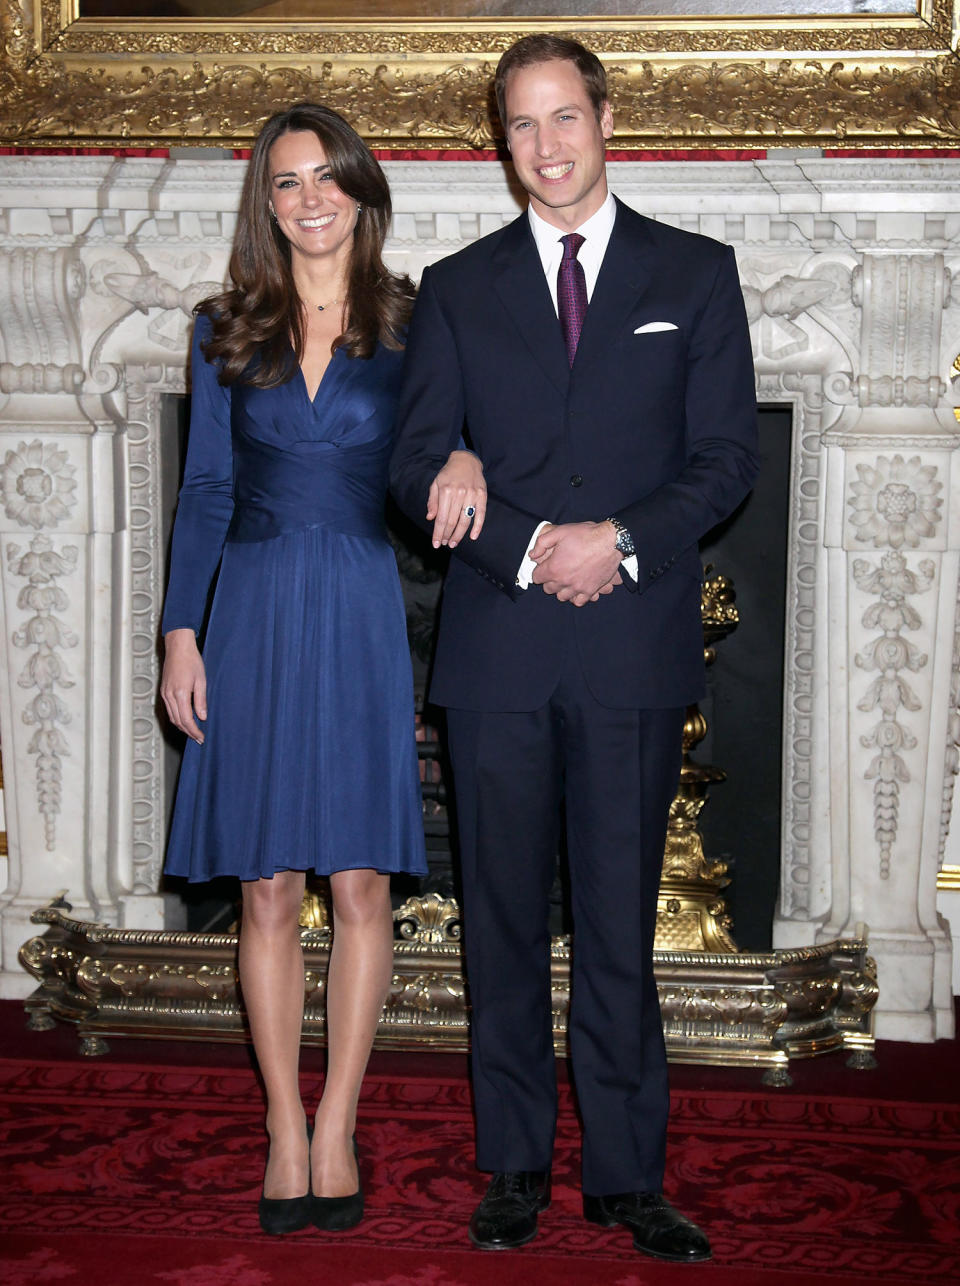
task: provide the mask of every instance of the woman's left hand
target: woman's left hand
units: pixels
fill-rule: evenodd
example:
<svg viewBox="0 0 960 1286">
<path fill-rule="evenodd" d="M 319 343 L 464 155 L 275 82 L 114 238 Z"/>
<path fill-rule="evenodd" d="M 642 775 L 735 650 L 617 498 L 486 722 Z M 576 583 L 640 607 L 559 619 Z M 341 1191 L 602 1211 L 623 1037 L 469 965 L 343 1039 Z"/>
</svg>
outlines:
<svg viewBox="0 0 960 1286">
<path fill-rule="evenodd" d="M 482 530 L 486 509 L 487 492 L 481 462 L 473 453 L 465 450 L 454 450 L 430 486 L 426 516 L 428 520 L 435 520 L 432 541 L 434 549 L 446 545 L 453 549 L 470 529 L 470 538 L 476 541 Z"/>
</svg>

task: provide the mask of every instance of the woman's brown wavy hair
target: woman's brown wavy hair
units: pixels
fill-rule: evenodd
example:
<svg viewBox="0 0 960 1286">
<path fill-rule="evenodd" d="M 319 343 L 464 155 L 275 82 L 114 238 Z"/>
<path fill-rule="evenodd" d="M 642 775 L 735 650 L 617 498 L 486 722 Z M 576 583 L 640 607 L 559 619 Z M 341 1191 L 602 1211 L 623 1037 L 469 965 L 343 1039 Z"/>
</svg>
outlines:
<svg viewBox="0 0 960 1286">
<path fill-rule="evenodd" d="M 363 207 L 355 226 L 345 305 L 346 330 L 333 341 L 332 350 L 342 346 L 351 357 L 370 358 L 378 343 L 399 350 L 412 307 L 414 288 L 409 278 L 391 273 L 381 257 L 392 211 L 389 187 L 379 164 L 353 128 L 339 114 L 319 104 L 302 103 L 268 118 L 255 142 L 244 183 L 229 270 L 232 287 L 198 304 L 196 311 L 211 318 L 212 334 L 203 347 L 206 358 L 219 361 L 219 383 L 228 385 L 241 380 L 264 388 L 284 383 L 291 375 L 290 345 L 299 363 L 303 356 L 304 318 L 292 275 L 290 244 L 270 215 L 271 181 L 268 155 L 273 144 L 283 133 L 312 130 L 322 144 L 334 180 L 341 190 Z"/>
</svg>

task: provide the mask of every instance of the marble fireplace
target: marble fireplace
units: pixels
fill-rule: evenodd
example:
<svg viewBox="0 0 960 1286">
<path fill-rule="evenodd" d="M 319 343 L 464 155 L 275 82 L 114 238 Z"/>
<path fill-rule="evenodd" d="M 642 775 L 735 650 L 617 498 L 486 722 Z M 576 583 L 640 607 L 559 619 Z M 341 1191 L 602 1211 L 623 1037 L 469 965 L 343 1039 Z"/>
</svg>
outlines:
<svg viewBox="0 0 960 1286">
<path fill-rule="evenodd" d="M 790 408 L 792 419 L 785 610 L 779 898 L 773 928 L 774 947 L 791 948 L 867 934 L 880 979 L 875 1031 L 880 1038 L 927 1041 L 953 1034 L 951 917 L 960 930 L 959 831 L 950 827 L 960 736 L 960 431 L 950 384 L 960 347 L 960 160 L 830 159 L 799 153 L 773 153 L 758 162 L 613 162 L 610 186 L 643 213 L 733 243 L 752 325 L 758 401 Z M 167 531 L 175 486 L 164 441 L 173 432 L 168 395 L 182 393 L 191 311 L 224 277 L 243 168 L 240 162 L 187 155 L 175 158 L 0 157 L 0 584 L 2 591 L 0 718 L 8 856 L 0 859 L 0 996 L 26 996 L 36 984 L 16 961 L 33 913 L 63 891 L 76 917 L 131 929 L 177 928 L 178 903 L 158 892 L 171 761 L 156 715 L 157 633 Z M 395 209 L 387 260 L 410 273 L 516 216 L 517 199 L 500 163 L 388 162 Z"/>
</svg>

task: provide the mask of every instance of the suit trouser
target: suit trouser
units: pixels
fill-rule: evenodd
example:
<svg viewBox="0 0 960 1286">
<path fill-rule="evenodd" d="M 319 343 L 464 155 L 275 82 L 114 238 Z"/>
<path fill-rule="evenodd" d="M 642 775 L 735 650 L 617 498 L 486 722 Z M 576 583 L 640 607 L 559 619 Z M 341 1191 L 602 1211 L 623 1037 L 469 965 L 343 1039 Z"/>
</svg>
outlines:
<svg viewBox="0 0 960 1286">
<path fill-rule="evenodd" d="M 565 812 L 574 929 L 569 1037 L 575 1087 L 584 1127 L 582 1174 L 584 1192 L 594 1195 L 662 1189 L 669 1096 L 664 1042 L 652 960 L 657 897 L 669 807 L 679 778 L 683 709 L 615 710 L 600 706 L 586 687 L 573 642 L 558 688 L 545 706 L 530 713 L 447 711 L 461 847 L 466 961 L 471 1011 L 472 1060 L 477 1128 L 477 1164 L 482 1171 L 550 1169 L 556 1120 L 556 1076 L 552 1040 L 548 914 L 563 808 Z"/>
</svg>

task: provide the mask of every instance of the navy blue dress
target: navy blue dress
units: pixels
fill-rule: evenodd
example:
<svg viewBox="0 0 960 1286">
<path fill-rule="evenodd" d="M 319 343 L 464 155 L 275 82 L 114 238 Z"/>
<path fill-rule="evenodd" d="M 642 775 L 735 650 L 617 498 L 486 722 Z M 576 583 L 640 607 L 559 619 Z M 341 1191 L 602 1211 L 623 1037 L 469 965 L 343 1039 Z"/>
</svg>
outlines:
<svg viewBox="0 0 960 1286">
<path fill-rule="evenodd" d="M 284 385 L 265 390 L 240 383 L 224 389 L 198 346 L 211 333 L 208 318 L 199 317 L 193 340 L 191 422 L 184 479 L 176 518 L 162 630 L 200 628 L 211 583 L 220 565 L 204 648 L 208 703 L 204 745 L 186 744 L 167 853 L 166 872 L 197 882 L 228 874 L 248 881 L 289 869 L 328 874 L 348 868 L 426 873 L 410 664 L 403 603 L 393 551 L 385 535 L 384 506 L 402 354 L 379 346 L 371 360 L 352 359 L 338 348 L 311 403 L 299 367 Z"/>
</svg>

